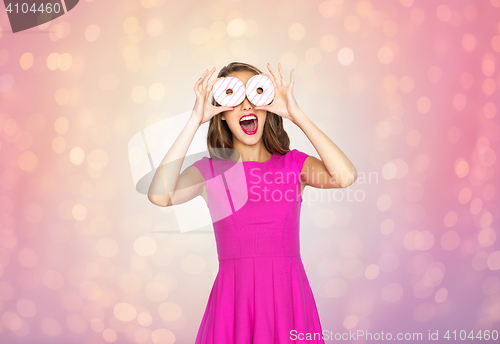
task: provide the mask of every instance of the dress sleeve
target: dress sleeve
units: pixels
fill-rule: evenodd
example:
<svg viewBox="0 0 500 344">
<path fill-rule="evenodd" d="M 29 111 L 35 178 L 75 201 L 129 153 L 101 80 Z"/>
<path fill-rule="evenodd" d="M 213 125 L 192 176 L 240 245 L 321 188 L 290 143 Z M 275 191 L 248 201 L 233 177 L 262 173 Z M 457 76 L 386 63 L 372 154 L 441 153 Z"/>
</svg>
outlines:
<svg viewBox="0 0 500 344">
<path fill-rule="evenodd" d="M 203 158 L 193 163 L 192 166 L 195 166 L 200 172 L 205 180 L 206 182 L 209 178 L 210 179 L 211 174 L 210 173 L 210 165 L 209 160 L 207 157 L 203 157 Z"/>
<path fill-rule="evenodd" d="M 306 159 L 309 155 L 303 152 L 296 149 L 294 149 L 292 150 L 293 156 L 293 160 L 297 170 L 300 175 L 301 170 Z"/>
</svg>

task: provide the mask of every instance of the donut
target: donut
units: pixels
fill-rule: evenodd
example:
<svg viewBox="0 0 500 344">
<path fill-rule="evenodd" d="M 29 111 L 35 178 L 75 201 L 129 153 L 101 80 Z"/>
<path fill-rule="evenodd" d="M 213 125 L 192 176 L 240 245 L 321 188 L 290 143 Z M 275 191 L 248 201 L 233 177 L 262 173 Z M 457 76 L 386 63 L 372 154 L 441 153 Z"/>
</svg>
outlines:
<svg viewBox="0 0 500 344">
<path fill-rule="evenodd" d="M 214 84 L 213 89 L 213 96 L 219 105 L 223 106 L 235 106 L 243 102 L 245 95 L 245 87 L 242 81 L 237 78 L 233 77 L 226 77 L 219 80 Z"/>
<path fill-rule="evenodd" d="M 274 97 L 274 86 L 271 80 L 267 76 L 263 75 L 256 75 L 248 80 L 246 87 L 246 95 L 249 101 L 256 106 L 262 106 L 267 105 L 273 101 Z"/>
</svg>

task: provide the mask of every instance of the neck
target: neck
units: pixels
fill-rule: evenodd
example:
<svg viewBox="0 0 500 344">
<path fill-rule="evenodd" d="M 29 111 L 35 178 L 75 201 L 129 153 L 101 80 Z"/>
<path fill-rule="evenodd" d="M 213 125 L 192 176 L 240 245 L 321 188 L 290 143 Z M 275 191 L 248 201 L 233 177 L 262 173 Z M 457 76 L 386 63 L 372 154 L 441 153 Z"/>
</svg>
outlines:
<svg viewBox="0 0 500 344">
<path fill-rule="evenodd" d="M 238 152 L 234 152 L 231 158 L 234 161 L 250 161 L 263 162 L 267 161 L 271 158 L 273 154 L 268 151 L 264 146 L 261 140 L 256 144 L 251 146 L 250 145 L 246 145 L 236 140 L 234 142 L 234 149 Z M 242 158 L 238 159 L 238 154 Z"/>
</svg>

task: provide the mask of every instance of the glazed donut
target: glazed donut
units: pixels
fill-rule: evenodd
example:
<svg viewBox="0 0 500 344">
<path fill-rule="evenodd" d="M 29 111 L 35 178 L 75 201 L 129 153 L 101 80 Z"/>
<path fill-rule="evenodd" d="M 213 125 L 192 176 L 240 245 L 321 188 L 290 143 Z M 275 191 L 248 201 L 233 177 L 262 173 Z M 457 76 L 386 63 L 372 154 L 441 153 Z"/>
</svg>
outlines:
<svg viewBox="0 0 500 344">
<path fill-rule="evenodd" d="M 274 97 L 274 86 L 271 80 L 267 76 L 263 75 L 256 75 L 248 80 L 246 88 L 246 95 L 249 101 L 256 106 L 260 106 L 267 105 L 273 101 Z"/>
<path fill-rule="evenodd" d="M 237 78 L 233 77 L 226 77 L 219 80 L 214 84 L 213 89 L 213 96 L 219 105 L 223 106 L 235 106 L 243 102 L 245 95 L 245 87 L 241 80 Z"/>
</svg>

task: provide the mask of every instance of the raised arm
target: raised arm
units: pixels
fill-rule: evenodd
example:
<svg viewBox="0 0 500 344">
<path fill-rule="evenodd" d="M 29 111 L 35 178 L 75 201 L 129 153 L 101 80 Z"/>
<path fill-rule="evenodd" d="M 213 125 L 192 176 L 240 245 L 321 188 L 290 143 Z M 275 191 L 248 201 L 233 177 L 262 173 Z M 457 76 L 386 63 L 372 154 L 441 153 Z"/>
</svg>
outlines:
<svg viewBox="0 0 500 344">
<path fill-rule="evenodd" d="M 209 103 L 209 95 L 214 83 L 220 78 L 208 82 L 215 70 L 215 66 L 211 71 L 206 70 L 195 84 L 194 89 L 197 98 L 193 110 L 192 114 L 186 125 L 165 156 L 156 171 L 148 191 L 148 198 L 153 204 L 164 207 L 184 203 L 201 194 L 202 189 L 204 182 L 204 178 L 198 169 L 192 165 L 187 168 L 180 175 L 180 170 L 187 152 L 196 132 L 200 126 L 222 111 L 230 110 L 233 108 L 224 106 L 216 107 Z"/>
<path fill-rule="evenodd" d="M 307 157 L 304 162 L 301 172 L 301 181 L 305 184 L 313 187 L 326 189 L 333 188 L 344 188 L 354 183 L 357 178 L 357 172 L 354 166 L 344 153 L 334 144 L 332 140 L 321 131 L 305 114 L 299 107 L 293 95 L 294 75 L 292 69 L 290 75 L 290 82 L 287 86 L 287 81 L 280 64 L 278 64 L 279 76 L 268 64 L 268 68 L 272 75 L 268 75 L 273 82 L 276 92 L 275 98 L 270 105 L 257 107 L 254 109 L 261 109 L 270 111 L 284 118 L 288 118 L 302 130 L 315 148 L 322 160 L 320 160 L 312 156 Z"/>
<path fill-rule="evenodd" d="M 293 114 L 295 123 L 306 135 L 322 159 L 320 160 L 313 156 L 309 156 L 304 162 L 301 172 L 301 179 L 305 184 L 313 187 L 326 189 L 335 188 L 344 188 L 350 186 L 357 178 L 357 172 L 354 166 L 351 162 L 335 143 L 314 124 L 301 110 Z"/>
</svg>

